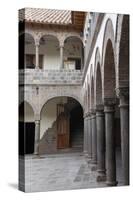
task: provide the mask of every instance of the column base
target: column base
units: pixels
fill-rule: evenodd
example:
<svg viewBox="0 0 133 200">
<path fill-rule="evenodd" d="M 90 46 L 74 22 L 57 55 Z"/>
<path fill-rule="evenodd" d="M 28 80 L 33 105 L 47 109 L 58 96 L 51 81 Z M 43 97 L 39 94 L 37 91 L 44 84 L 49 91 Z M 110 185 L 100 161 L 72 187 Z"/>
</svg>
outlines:
<svg viewBox="0 0 133 200">
<path fill-rule="evenodd" d="M 87 158 L 90 160 L 92 160 L 92 159 L 91 155 L 88 154 Z"/>
<path fill-rule="evenodd" d="M 108 181 L 106 182 L 107 186 L 117 186 L 118 182 L 117 181 L 111 182 Z"/>
<path fill-rule="evenodd" d="M 84 151 L 83 154 L 85 157 L 86 158 L 88 158 L 88 154 L 87 151 Z"/>
<path fill-rule="evenodd" d="M 99 182 L 105 182 L 106 180 L 106 175 L 104 174 L 100 174 L 102 175 L 98 175 L 96 181 Z"/>
<path fill-rule="evenodd" d="M 92 162 L 91 157 L 88 157 L 88 161 L 87 162 L 88 164 L 92 164 Z"/>
<path fill-rule="evenodd" d="M 97 166 L 93 166 L 91 169 L 91 171 L 96 171 L 97 170 Z"/>
<path fill-rule="evenodd" d="M 97 172 L 101 175 L 105 175 L 106 174 L 106 170 L 102 169 L 97 169 Z"/>
<path fill-rule="evenodd" d="M 32 154 L 34 155 L 33 159 L 38 158 L 40 158 L 40 154 L 36 153 Z"/>
<path fill-rule="evenodd" d="M 92 159 L 91 161 L 91 165 L 92 164 L 96 165 L 97 163 L 97 161 Z"/>
</svg>

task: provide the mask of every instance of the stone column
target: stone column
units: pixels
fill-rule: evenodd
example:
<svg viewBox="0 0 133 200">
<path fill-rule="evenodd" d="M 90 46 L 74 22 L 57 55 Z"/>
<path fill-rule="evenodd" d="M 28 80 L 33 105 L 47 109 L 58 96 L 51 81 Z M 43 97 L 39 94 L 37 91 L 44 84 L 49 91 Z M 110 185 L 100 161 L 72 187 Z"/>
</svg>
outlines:
<svg viewBox="0 0 133 200">
<path fill-rule="evenodd" d="M 85 114 L 84 117 L 84 154 L 87 158 L 88 152 L 88 148 L 87 150 L 88 146 L 88 140 L 87 133 L 88 135 L 87 130 L 87 118 Z"/>
<path fill-rule="evenodd" d="M 63 50 L 64 46 L 62 45 L 60 45 L 60 69 L 63 69 L 64 68 L 63 57 Z"/>
<path fill-rule="evenodd" d="M 40 120 L 35 120 L 35 136 L 34 149 L 34 154 L 37 155 L 39 154 L 39 147 L 40 133 Z"/>
<path fill-rule="evenodd" d="M 94 110 L 91 114 L 91 118 L 92 130 L 92 164 L 96 164 L 97 162 L 97 140 L 96 125 L 96 114 Z"/>
<path fill-rule="evenodd" d="M 117 94 L 120 100 L 120 113 L 121 129 L 121 147 L 122 163 L 123 175 L 124 181 L 124 185 L 129 185 L 129 88 L 127 87 L 124 87 L 117 89 Z"/>
<path fill-rule="evenodd" d="M 101 106 L 97 106 L 96 113 L 96 120 L 97 136 L 97 169 L 98 175 L 97 179 L 98 183 L 100 181 L 104 181 L 106 180 L 105 171 L 106 171 L 105 168 L 105 124 L 104 115 L 103 106 L 99 105 Z"/>
<path fill-rule="evenodd" d="M 104 111 L 105 113 L 105 123 L 106 141 L 106 177 L 107 185 L 109 186 L 113 186 L 117 185 L 116 178 L 116 165 L 115 148 L 115 139 L 114 122 L 114 116 L 115 110 L 114 105 L 115 105 L 113 101 L 114 100 L 110 100 L 110 99 L 105 101 Z"/>
<path fill-rule="evenodd" d="M 35 68 L 38 69 L 39 69 L 39 43 L 36 43 L 35 47 L 36 49 L 36 57 L 35 58 L 36 64 Z"/>
<path fill-rule="evenodd" d="M 91 117 L 90 112 L 88 115 L 88 158 L 91 159 L 92 159 L 92 130 Z"/>
</svg>

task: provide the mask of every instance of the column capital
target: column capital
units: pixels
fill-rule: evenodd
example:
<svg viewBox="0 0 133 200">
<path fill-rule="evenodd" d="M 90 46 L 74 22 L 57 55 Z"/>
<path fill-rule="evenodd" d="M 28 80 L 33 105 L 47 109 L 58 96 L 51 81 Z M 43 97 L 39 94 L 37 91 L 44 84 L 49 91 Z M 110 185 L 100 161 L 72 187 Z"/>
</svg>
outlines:
<svg viewBox="0 0 133 200">
<path fill-rule="evenodd" d="M 90 116 L 90 112 L 87 112 L 86 115 L 88 118 Z"/>
<path fill-rule="evenodd" d="M 116 98 L 104 98 L 104 106 L 114 106 L 116 103 Z"/>
<path fill-rule="evenodd" d="M 40 124 L 40 120 L 35 120 L 35 124 L 38 125 L 36 124 Z"/>
<path fill-rule="evenodd" d="M 96 110 L 95 109 L 91 109 L 90 112 L 91 115 L 95 115 L 96 114 Z"/>
<path fill-rule="evenodd" d="M 120 100 L 120 107 L 128 107 L 129 105 L 129 87 L 120 87 L 116 89 L 116 93 L 118 97 Z"/>
<path fill-rule="evenodd" d="M 35 41 L 35 46 L 37 46 L 37 48 L 40 44 L 39 40 L 37 38 Z"/>
<path fill-rule="evenodd" d="M 105 98 L 104 101 L 104 112 L 106 113 L 110 113 L 115 111 L 115 109 L 116 99 L 114 98 Z"/>
<path fill-rule="evenodd" d="M 39 113 L 35 113 L 35 119 L 34 117 L 35 120 L 33 121 L 40 121 L 40 114 Z"/>
<path fill-rule="evenodd" d="M 87 113 L 84 113 L 83 119 L 84 118 L 85 119 L 87 117 Z"/>
<path fill-rule="evenodd" d="M 129 87 L 118 87 L 120 88 L 116 88 L 116 94 L 119 98 L 123 97 L 127 97 L 128 99 L 129 95 Z"/>
<path fill-rule="evenodd" d="M 64 44 L 60 44 L 59 46 L 60 48 L 64 48 Z"/>
<path fill-rule="evenodd" d="M 104 116 L 104 108 L 103 104 L 98 104 L 100 105 L 96 105 L 96 115 L 97 117 L 102 116 L 100 117 Z"/>
<path fill-rule="evenodd" d="M 111 113 L 115 112 L 115 110 L 114 105 L 110 105 L 106 106 L 105 104 L 104 111 L 106 113 Z"/>
<path fill-rule="evenodd" d="M 102 104 L 97 104 L 96 107 L 96 112 L 101 111 L 105 110 L 104 109 L 104 105 Z"/>
</svg>

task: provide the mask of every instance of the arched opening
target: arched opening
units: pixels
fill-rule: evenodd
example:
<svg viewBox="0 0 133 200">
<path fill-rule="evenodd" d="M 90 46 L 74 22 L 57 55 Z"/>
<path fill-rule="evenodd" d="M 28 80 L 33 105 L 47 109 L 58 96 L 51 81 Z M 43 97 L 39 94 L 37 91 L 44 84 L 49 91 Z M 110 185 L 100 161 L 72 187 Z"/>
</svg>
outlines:
<svg viewBox="0 0 133 200">
<path fill-rule="evenodd" d="M 35 129 L 34 116 L 34 112 L 30 104 L 26 102 L 23 102 L 19 107 L 19 155 L 32 154 L 34 153 L 34 145 Z"/>
<path fill-rule="evenodd" d="M 84 107 L 85 111 L 86 111 L 88 104 L 87 106 L 88 101 L 86 100 L 88 100 L 87 93 L 87 89 L 85 89 L 84 98 Z"/>
<path fill-rule="evenodd" d="M 113 46 L 111 41 L 110 38 L 107 42 L 106 49 L 104 67 L 104 96 L 105 106 L 111 106 L 111 107 L 114 111 L 111 113 L 110 111 L 110 116 L 113 118 L 110 121 L 111 126 L 110 127 L 112 128 L 112 132 L 109 130 L 108 115 L 109 112 L 105 113 L 106 139 L 106 154 L 109 154 L 107 155 L 112 156 L 112 167 L 109 168 L 109 164 L 110 160 L 106 161 L 108 163 L 107 170 L 113 171 L 114 175 L 112 179 L 120 181 L 119 179 L 121 171 L 121 148 L 120 143 L 121 145 L 120 128 L 120 113 L 118 105 L 118 102 L 116 98 L 116 91 L 115 93 L 116 85 L 116 79 L 115 66 L 114 55 Z M 110 132 L 110 134 L 110 139 L 108 139 L 108 136 Z"/>
<path fill-rule="evenodd" d="M 112 98 L 110 99 L 116 98 L 116 91 L 115 93 L 116 85 L 115 71 L 114 56 L 112 44 L 110 40 L 109 39 L 107 44 L 105 57 L 104 72 L 104 94 L 105 98 Z M 118 147 L 120 148 L 121 139 L 120 138 L 120 114 L 118 105 L 118 101 L 116 101 L 115 112 L 115 133 L 116 143 L 116 147 Z"/>
<path fill-rule="evenodd" d="M 90 109 L 90 101 L 91 103 L 90 96 L 90 85 L 88 83 L 88 112 Z"/>
<path fill-rule="evenodd" d="M 35 68 L 35 43 L 34 39 L 32 35 L 28 33 L 21 33 L 23 34 L 19 35 L 19 69 L 30 68 Z"/>
<path fill-rule="evenodd" d="M 129 86 L 129 17 L 128 15 L 124 15 L 123 18 L 121 34 L 120 43 L 119 60 L 119 86 L 122 87 Z"/>
<path fill-rule="evenodd" d="M 96 78 L 96 105 L 102 105 L 103 101 L 102 103 L 102 84 L 101 71 L 99 61 L 97 65 Z"/>
<path fill-rule="evenodd" d="M 82 151 L 83 145 L 83 110 L 79 102 L 73 98 L 71 97 L 66 97 L 62 96 L 64 97 L 56 97 L 49 100 L 43 107 L 41 111 L 40 130 L 40 136 L 39 153 L 41 154 L 50 153 L 65 152 Z"/>
<path fill-rule="evenodd" d="M 115 82 L 116 84 L 115 77 L 115 68 L 114 55 L 112 43 L 110 39 L 109 39 L 106 46 L 104 66 L 104 98 L 115 98 Z"/>
<path fill-rule="evenodd" d="M 91 93 L 90 91 L 91 95 L 91 108 L 93 111 L 94 107 L 94 104 L 95 106 L 94 101 L 94 80 L 92 76 L 91 81 Z"/>
<path fill-rule="evenodd" d="M 49 70 L 54 69 L 60 69 L 60 65 L 59 67 L 60 61 L 60 55 L 59 42 L 57 38 L 55 36 L 51 35 L 44 35 L 40 38 L 39 55 L 39 67 L 45 69 Z"/>
<path fill-rule="evenodd" d="M 120 43 L 119 52 L 118 73 L 119 75 L 118 86 L 120 90 L 119 98 L 120 106 L 120 112 L 121 136 L 121 146 L 122 168 L 121 173 L 122 181 L 124 185 L 129 185 L 130 183 L 129 177 L 130 177 L 129 152 L 130 151 L 129 144 L 130 144 L 129 139 L 130 135 L 129 126 L 129 117 L 130 119 L 129 110 L 129 105 L 130 101 L 129 94 L 129 51 L 129 15 L 123 15 L 121 27 L 121 32 Z"/>
<path fill-rule="evenodd" d="M 67 69 L 72 69 L 81 70 L 83 68 L 84 62 L 83 64 L 84 60 L 84 57 L 83 44 L 81 40 L 77 37 L 76 36 L 72 36 L 67 38 L 66 39 L 64 42 L 64 53 L 63 57 L 64 63 L 64 68 Z"/>
<path fill-rule="evenodd" d="M 32 35 L 28 33 L 24 33 L 23 36 L 20 37 L 24 37 L 24 46 L 25 44 L 24 49 L 24 67 L 30 69 L 34 69 L 35 67 L 36 62 L 35 59 L 35 43 L 34 39 Z"/>
</svg>

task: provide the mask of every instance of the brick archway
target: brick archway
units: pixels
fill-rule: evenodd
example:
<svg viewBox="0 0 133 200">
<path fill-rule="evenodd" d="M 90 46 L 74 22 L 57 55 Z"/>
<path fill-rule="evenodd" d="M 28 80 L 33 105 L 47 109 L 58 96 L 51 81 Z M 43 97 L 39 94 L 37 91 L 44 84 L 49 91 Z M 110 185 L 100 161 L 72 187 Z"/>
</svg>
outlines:
<svg viewBox="0 0 133 200">
<path fill-rule="evenodd" d="M 98 61 L 96 69 L 96 75 L 95 79 L 96 77 L 95 82 L 95 101 L 96 105 L 102 105 L 103 104 L 102 97 L 102 80 L 101 73 L 100 64 Z"/>
<path fill-rule="evenodd" d="M 116 73 L 118 74 L 116 78 L 117 78 L 116 83 L 116 88 L 128 86 L 129 78 L 129 17 L 130 16 L 126 15 L 119 14 L 117 18 L 116 31 L 116 35 L 115 40 L 116 44 L 115 48 L 116 54 Z M 125 76 L 126 74 L 126 78 Z"/>
<path fill-rule="evenodd" d="M 103 80 L 104 84 L 104 92 L 103 90 L 104 94 L 102 95 L 104 95 L 104 99 L 109 98 L 107 99 L 112 98 L 114 99 L 115 97 L 116 80 L 115 73 L 115 68 L 114 53 L 112 43 L 110 39 L 109 39 L 107 43 L 105 55 L 104 65 L 103 66 L 104 72 L 104 76 Z"/>
<path fill-rule="evenodd" d="M 94 79 L 92 75 L 91 79 L 90 90 L 90 106 L 91 110 L 94 110 L 95 103 L 94 94 Z"/>
<path fill-rule="evenodd" d="M 101 64 L 101 58 L 99 50 L 99 48 L 97 48 L 96 51 L 95 59 L 94 72 L 94 92 L 95 104 L 97 105 L 101 105 L 102 103 L 102 79 Z"/>
<path fill-rule="evenodd" d="M 90 110 L 90 85 L 89 83 L 87 87 L 88 95 L 88 110 Z"/>
<path fill-rule="evenodd" d="M 129 86 L 129 17 L 128 15 L 124 15 L 123 17 L 121 29 L 121 33 L 120 42 L 118 58 L 118 69 L 119 79 L 118 81 L 119 87 L 128 86 Z"/>
<path fill-rule="evenodd" d="M 102 97 L 103 99 L 108 98 L 114 98 L 115 96 L 116 77 L 115 57 L 115 50 L 114 46 L 115 42 L 114 35 L 114 31 L 112 22 L 109 18 L 106 23 L 104 35 L 102 51 L 102 61 L 101 66 L 102 64 L 102 86 L 103 90 Z"/>
</svg>

